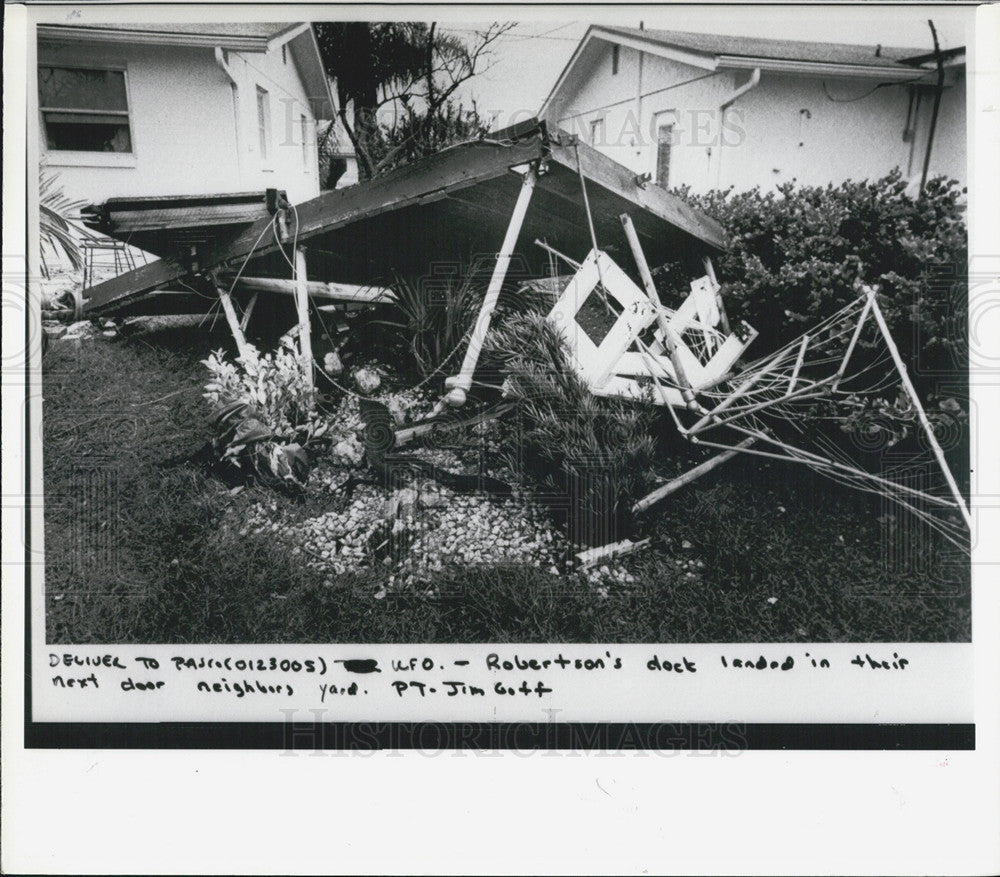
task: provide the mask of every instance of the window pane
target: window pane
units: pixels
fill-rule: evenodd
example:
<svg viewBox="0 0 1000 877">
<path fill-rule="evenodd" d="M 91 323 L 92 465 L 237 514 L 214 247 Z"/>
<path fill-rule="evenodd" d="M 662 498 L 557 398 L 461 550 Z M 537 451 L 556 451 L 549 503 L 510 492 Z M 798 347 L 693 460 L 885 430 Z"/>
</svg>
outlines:
<svg viewBox="0 0 1000 877">
<path fill-rule="evenodd" d="M 259 130 L 259 145 L 261 158 L 267 158 L 268 154 L 268 144 L 270 136 L 269 97 L 268 92 L 258 86 L 256 91 L 257 95 L 258 124 Z"/>
<path fill-rule="evenodd" d="M 669 174 L 674 125 L 663 125 L 658 128 L 656 179 L 657 185 L 663 188 L 667 188 L 669 183 Z"/>
<path fill-rule="evenodd" d="M 41 106 L 70 109 L 114 110 L 127 111 L 127 103 L 124 75 L 123 71 L 48 67 L 39 67 L 39 93 Z"/>
<path fill-rule="evenodd" d="M 47 147 L 52 150 L 89 151 L 129 153 L 132 149 L 129 129 L 126 117 L 112 114 L 82 114 L 45 112 L 44 116 Z"/>
</svg>

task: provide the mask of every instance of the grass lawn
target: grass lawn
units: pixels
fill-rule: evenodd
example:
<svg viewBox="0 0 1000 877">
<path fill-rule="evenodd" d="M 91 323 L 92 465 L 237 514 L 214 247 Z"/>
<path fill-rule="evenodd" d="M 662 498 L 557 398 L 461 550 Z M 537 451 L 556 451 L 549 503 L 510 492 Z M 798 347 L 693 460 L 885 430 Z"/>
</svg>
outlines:
<svg viewBox="0 0 1000 877">
<path fill-rule="evenodd" d="M 528 567 L 467 567 L 444 572 L 428 597 L 425 583 L 377 597 L 385 583 L 379 570 L 336 576 L 306 567 L 291 545 L 272 535 L 240 535 L 240 518 L 257 502 L 273 503 L 276 513 L 302 517 L 324 511 L 316 494 L 298 500 L 253 487 L 234 492 L 196 467 L 162 463 L 195 452 L 209 437 L 206 402 L 200 396 L 208 374 L 200 362 L 211 349 L 230 345 L 223 321 L 212 330 L 162 321 L 127 336 L 51 344 L 44 361 L 44 450 L 47 638 L 51 642 L 504 642 L 968 641 L 970 637 L 969 564 L 940 542 L 913 529 L 897 512 L 787 464 L 736 460 L 668 499 L 650 520 L 655 546 L 625 561 L 635 581 L 599 590 L 579 576 L 562 577 Z"/>
</svg>

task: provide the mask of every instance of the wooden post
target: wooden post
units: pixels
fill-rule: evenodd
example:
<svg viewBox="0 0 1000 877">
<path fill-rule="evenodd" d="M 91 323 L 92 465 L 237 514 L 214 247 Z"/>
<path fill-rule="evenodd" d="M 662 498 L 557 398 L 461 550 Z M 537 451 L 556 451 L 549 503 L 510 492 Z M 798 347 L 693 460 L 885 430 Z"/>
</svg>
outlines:
<svg viewBox="0 0 1000 877">
<path fill-rule="evenodd" d="M 240 329 L 245 332 L 250 320 L 258 297 L 258 293 L 254 292 L 245 310 L 242 318 L 240 322 Z"/>
<path fill-rule="evenodd" d="M 703 260 L 704 267 L 709 278 L 715 289 L 715 295 L 720 317 L 720 322 L 723 330 L 726 335 L 732 334 L 730 324 L 721 293 L 721 287 L 717 280 L 713 264 L 707 255 Z"/>
<path fill-rule="evenodd" d="M 296 248 L 295 254 L 296 303 L 298 316 L 300 360 L 302 364 L 308 387 L 312 389 L 314 385 L 312 347 L 311 342 L 308 293 L 305 248 L 301 245 Z"/>
<path fill-rule="evenodd" d="M 620 218 L 648 297 L 655 312 L 658 326 L 663 335 L 665 347 L 674 369 L 677 381 L 681 386 L 682 395 L 689 405 L 694 401 L 694 395 L 679 356 L 676 351 L 677 345 L 675 335 L 662 311 L 662 306 L 636 231 L 629 215 L 623 212 Z"/>
<path fill-rule="evenodd" d="M 787 397 L 792 395 L 800 371 L 803 364 L 805 353 L 811 337 L 807 334 L 803 335 L 795 365 L 789 381 L 789 385 L 785 395 Z"/>
<path fill-rule="evenodd" d="M 492 313 L 496 306 L 506 274 L 530 201 L 537 179 L 537 170 L 533 164 L 524 177 L 519 195 L 481 308 L 459 374 L 446 380 L 445 385 L 450 391 L 446 397 L 447 404 L 457 407 L 464 405 L 491 320 Z"/>
<path fill-rule="evenodd" d="M 873 299 L 869 296 L 861 312 L 858 323 L 855 329 L 840 366 L 836 374 L 836 378 L 833 384 L 831 392 L 835 392 L 846 371 L 847 365 L 860 336 L 864 323 L 871 308 Z"/>
<path fill-rule="evenodd" d="M 972 528 L 971 514 L 946 461 L 942 450 L 920 401 L 916 390 L 908 376 L 907 371 L 878 304 L 874 289 L 868 289 L 868 298 L 871 308 L 900 376 L 902 382 L 916 409 L 919 418 L 926 432 L 928 439 L 954 498 L 971 532 Z"/>
<path fill-rule="evenodd" d="M 751 437 L 743 440 L 732 449 L 713 457 L 656 489 L 634 504 L 632 508 L 632 513 L 639 513 L 646 510 L 654 504 L 721 465 L 755 442 L 755 438 Z"/>
<path fill-rule="evenodd" d="M 232 333 L 237 345 L 239 357 L 244 358 L 247 352 L 248 347 L 243 330 L 234 308 L 229 291 L 224 289 L 216 284 L 217 291 L 220 298 L 221 305 Z"/>
</svg>

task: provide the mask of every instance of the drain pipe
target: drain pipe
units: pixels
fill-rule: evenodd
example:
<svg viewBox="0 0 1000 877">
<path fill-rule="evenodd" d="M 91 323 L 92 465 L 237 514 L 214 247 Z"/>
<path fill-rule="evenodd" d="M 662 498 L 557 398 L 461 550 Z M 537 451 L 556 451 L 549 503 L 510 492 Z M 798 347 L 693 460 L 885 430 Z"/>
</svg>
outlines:
<svg viewBox="0 0 1000 877">
<path fill-rule="evenodd" d="M 719 106 L 719 141 L 717 145 L 718 153 L 716 164 L 716 183 L 715 188 L 719 188 L 721 184 L 721 169 L 723 142 L 724 116 L 729 107 L 741 97 L 759 85 L 761 78 L 761 67 L 756 67 L 752 70 L 749 80 L 741 86 L 735 89 Z"/>
<path fill-rule="evenodd" d="M 944 84 L 944 68 L 937 33 L 933 21 L 927 20 L 932 33 L 934 48 L 934 53 L 937 70 L 937 81 L 922 171 L 919 193 L 919 197 L 923 197 L 929 170 L 932 149 Z"/>
</svg>

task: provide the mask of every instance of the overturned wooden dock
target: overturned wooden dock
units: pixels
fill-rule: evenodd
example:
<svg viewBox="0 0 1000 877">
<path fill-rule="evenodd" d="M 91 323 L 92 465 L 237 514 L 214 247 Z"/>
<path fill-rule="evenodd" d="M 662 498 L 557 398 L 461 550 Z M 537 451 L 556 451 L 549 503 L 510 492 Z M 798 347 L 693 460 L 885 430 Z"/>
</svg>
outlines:
<svg viewBox="0 0 1000 877">
<path fill-rule="evenodd" d="M 282 246 L 302 246 L 308 251 L 309 281 L 391 289 L 394 275 L 425 272 L 497 258 L 528 169 L 535 170 L 535 185 L 511 254 L 511 270 L 522 280 L 546 275 L 545 257 L 531 243 L 537 237 L 568 253 L 590 250 L 587 212 L 580 193 L 580 171 L 585 179 L 597 233 L 604 241 L 620 239 L 619 214 L 630 212 L 649 259 L 662 262 L 681 253 L 709 253 L 724 246 L 724 234 L 717 224 L 577 139 L 532 120 L 481 140 L 454 146 L 378 178 L 347 188 L 328 192 L 290 209 L 279 193 L 189 198 L 113 199 L 89 210 L 89 226 L 162 257 L 158 260 L 86 290 L 85 314 L 96 316 L 202 312 L 208 307 L 204 279 L 240 271 L 243 277 L 289 281 L 290 271 Z M 246 284 L 231 291 L 248 299 L 255 291 Z"/>
</svg>

